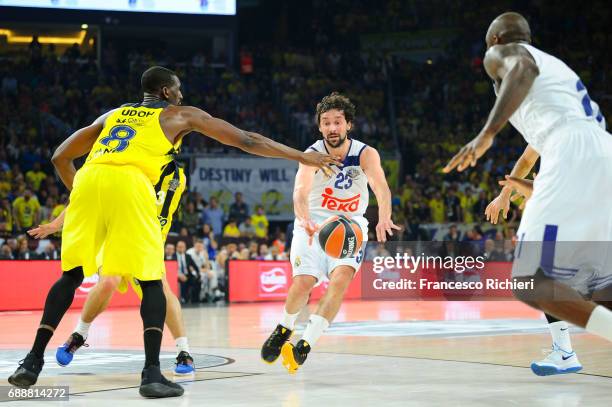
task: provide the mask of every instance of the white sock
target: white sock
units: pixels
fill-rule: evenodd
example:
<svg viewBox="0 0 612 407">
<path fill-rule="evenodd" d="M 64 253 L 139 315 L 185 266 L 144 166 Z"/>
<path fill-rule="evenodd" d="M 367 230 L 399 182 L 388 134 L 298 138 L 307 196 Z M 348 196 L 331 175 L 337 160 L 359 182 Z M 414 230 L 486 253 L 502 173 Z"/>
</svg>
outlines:
<svg viewBox="0 0 612 407">
<path fill-rule="evenodd" d="M 189 349 L 188 338 L 186 337 L 180 337 L 175 339 L 175 343 L 179 354 L 182 351 L 189 353 L 190 353 Z"/>
<path fill-rule="evenodd" d="M 283 317 L 280 323 L 281 325 L 290 330 L 294 330 L 295 328 L 295 323 L 299 314 L 299 312 L 294 314 L 288 314 L 285 308 L 284 311 Z"/>
<path fill-rule="evenodd" d="M 592 312 L 587 322 L 586 326 L 586 330 L 590 333 L 600 336 L 608 340 L 608 341 L 612 341 L 612 311 L 603 306 L 598 305 Z"/>
<path fill-rule="evenodd" d="M 321 316 L 316 314 L 312 314 L 302 337 L 312 348 L 323 333 L 329 326 L 330 324 L 328 320 Z"/>
<path fill-rule="evenodd" d="M 568 353 L 572 353 L 572 348 L 568 324 L 564 321 L 557 321 L 548 325 L 553 341 L 561 350 Z"/>
<path fill-rule="evenodd" d="M 88 323 L 84 322 L 80 317 L 79 320 L 75 328 L 74 332 L 76 332 L 80 334 L 84 339 L 86 339 L 88 335 L 88 333 L 91 323 Z"/>
</svg>

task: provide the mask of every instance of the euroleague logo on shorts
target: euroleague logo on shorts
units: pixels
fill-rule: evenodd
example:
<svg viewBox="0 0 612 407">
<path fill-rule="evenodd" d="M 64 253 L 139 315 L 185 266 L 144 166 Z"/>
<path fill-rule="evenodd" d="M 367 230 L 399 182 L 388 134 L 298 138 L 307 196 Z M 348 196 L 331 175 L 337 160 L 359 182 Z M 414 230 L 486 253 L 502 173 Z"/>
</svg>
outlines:
<svg viewBox="0 0 612 407">
<path fill-rule="evenodd" d="M 360 194 L 357 195 L 350 198 L 344 199 L 338 198 L 333 196 L 333 188 L 325 188 L 324 193 L 321 195 L 323 199 L 321 206 L 326 209 L 347 212 L 356 212 L 358 208 L 359 204 Z"/>
</svg>

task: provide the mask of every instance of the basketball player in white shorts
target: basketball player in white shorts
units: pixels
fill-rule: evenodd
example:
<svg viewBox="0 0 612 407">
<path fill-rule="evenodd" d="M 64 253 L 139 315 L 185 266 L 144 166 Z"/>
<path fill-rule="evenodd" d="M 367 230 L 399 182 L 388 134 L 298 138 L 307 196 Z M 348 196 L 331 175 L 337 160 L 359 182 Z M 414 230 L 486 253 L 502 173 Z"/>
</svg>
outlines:
<svg viewBox="0 0 612 407">
<path fill-rule="evenodd" d="M 336 92 L 322 99 L 316 108 L 316 121 L 323 138 L 309 147 L 307 151 L 326 152 L 344 162 L 334 177 L 329 178 L 323 173 L 301 165 L 296 175 L 294 191 L 294 207 L 296 218 L 290 258 L 293 270 L 293 280 L 287 296 L 283 318 L 262 347 L 261 354 L 264 361 L 273 364 L 282 352 L 284 366 L 293 373 L 302 365 L 311 349 L 339 311 L 344 294 L 361 265 L 368 233 L 368 222 L 364 216 L 369 200 L 368 183 L 375 194 L 379 209 L 379 221 L 376 229 L 377 241 L 386 242 L 386 233 L 392 234 L 392 229 L 401 229 L 391 221 L 391 194 L 382 168 L 379 154 L 375 149 L 347 136 L 352 129 L 355 112 L 355 107 L 348 98 Z M 331 258 L 320 247 L 317 237 L 318 224 L 333 215 L 345 215 L 360 224 L 365 242 L 355 257 L 342 259 Z M 289 340 L 293 332 L 298 314 L 308 301 L 311 290 L 324 278 L 330 279 L 326 293 L 319 302 L 316 312 L 312 314 L 301 340 L 294 346 Z"/>
<path fill-rule="evenodd" d="M 612 235 L 612 136 L 597 124 L 604 119 L 599 111 L 594 111 L 585 86 L 574 72 L 560 60 L 530 45 L 531 37 L 528 22 L 518 13 L 504 13 L 493 21 L 486 35 L 487 51 L 484 61 L 486 72 L 495 81 L 497 100 L 482 131 L 453 157 L 443 171 L 449 172 L 456 168 L 461 171 L 472 165 L 490 148 L 496 135 L 509 120 L 541 157 L 540 171 L 533 185 L 533 195 L 526 205 L 518 233 L 519 241 L 515 253 L 513 276 L 521 281 L 534 281 L 534 290 L 515 290 L 515 296 L 524 302 L 553 316 L 584 328 L 590 332 L 612 341 L 612 312 L 608 307 L 611 303 L 612 263 L 609 249 Z"/>
<path fill-rule="evenodd" d="M 582 367 L 572 347 L 568 323 L 560 320 L 549 314 L 545 314 L 552 339 L 552 350 L 544 359 L 532 362 L 530 366 L 534 374 L 542 376 L 549 375 L 573 373 L 580 371 Z M 485 211 L 486 218 L 493 224 L 498 224 L 500 212 L 505 220 L 510 207 L 510 201 L 513 189 L 512 181 L 505 180 L 500 182 L 505 184 L 498 196 L 490 202 Z M 535 149 L 528 145 L 513 167 L 509 177 L 522 179 L 529 175 L 540 156 Z M 599 111 L 599 107 L 595 103 L 591 102 L 594 111 Z M 600 124 L 605 130 L 605 120 L 601 120 Z M 516 194 L 516 198 L 522 194 Z"/>
</svg>

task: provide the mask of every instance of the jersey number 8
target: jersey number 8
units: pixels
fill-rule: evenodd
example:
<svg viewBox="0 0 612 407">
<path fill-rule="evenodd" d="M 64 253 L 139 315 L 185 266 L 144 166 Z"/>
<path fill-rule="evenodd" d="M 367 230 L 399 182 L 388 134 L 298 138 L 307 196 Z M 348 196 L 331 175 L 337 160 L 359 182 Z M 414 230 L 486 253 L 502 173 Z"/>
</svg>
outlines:
<svg viewBox="0 0 612 407">
<path fill-rule="evenodd" d="M 136 130 L 126 125 L 117 125 L 110 129 L 109 135 L 101 139 L 100 138 L 100 143 L 108 147 L 110 147 L 111 142 L 115 141 L 117 144 L 113 151 L 117 152 L 121 152 L 125 150 L 129 145 L 129 141 L 136 135 Z"/>
</svg>

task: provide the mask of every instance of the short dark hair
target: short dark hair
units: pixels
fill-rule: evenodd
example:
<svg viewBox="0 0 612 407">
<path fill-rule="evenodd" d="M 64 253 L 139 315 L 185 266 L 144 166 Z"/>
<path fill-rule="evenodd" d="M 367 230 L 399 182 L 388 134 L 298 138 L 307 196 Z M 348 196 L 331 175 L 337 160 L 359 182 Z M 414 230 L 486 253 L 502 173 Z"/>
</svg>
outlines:
<svg viewBox="0 0 612 407">
<path fill-rule="evenodd" d="M 175 72 L 169 69 L 159 66 L 153 66 L 145 71 L 142 75 L 141 80 L 141 86 L 143 91 L 147 93 L 156 93 L 160 91 L 163 87 L 171 87 L 174 83 L 174 77 L 178 77 Z"/>
<path fill-rule="evenodd" d="M 355 105 L 351 102 L 349 98 L 337 92 L 332 92 L 330 95 L 326 96 L 317 104 L 316 109 L 316 124 L 319 125 L 320 121 L 320 116 L 324 113 L 331 110 L 335 109 L 343 111 L 345 118 L 347 122 L 352 122 L 355 116 L 355 112 L 356 110 Z"/>
</svg>

